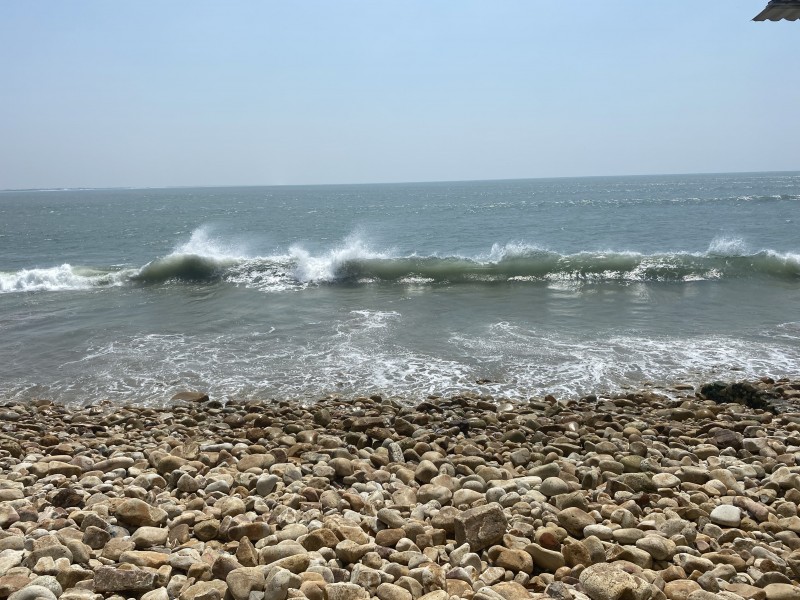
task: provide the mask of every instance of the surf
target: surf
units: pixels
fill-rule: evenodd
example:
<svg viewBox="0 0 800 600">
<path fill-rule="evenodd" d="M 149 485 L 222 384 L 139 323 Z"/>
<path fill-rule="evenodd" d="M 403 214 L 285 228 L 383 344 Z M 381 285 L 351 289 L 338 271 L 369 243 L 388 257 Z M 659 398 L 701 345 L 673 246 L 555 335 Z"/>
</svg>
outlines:
<svg viewBox="0 0 800 600">
<path fill-rule="evenodd" d="M 488 252 L 471 256 L 452 254 L 441 255 L 377 250 L 358 236 L 349 236 L 332 248 L 315 253 L 298 244 L 291 245 L 285 253 L 263 256 L 251 256 L 240 246 L 214 237 L 204 228 L 199 228 L 173 251 L 138 268 L 99 267 L 95 269 L 64 264 L 56 267 L 23 269 L 9 273 L 0 273 L 0 293 L 82 290 L 105 286 L 227 283 L 267 291 L 300 290 L 312 285 L 419 284 L 457 285 L 565 281 L 583 283 L 628 282 L 653 282 L 676 283 L 728 280 L 760 277 L 792 281 L 800 278 L 800 254 L 766 249 L 753 250 L 738 238 L 716 238 L 701 252 L 664 252 L 648 253 L 620 250 L 589 250 L 566 254 L 522 242 L 495 243 Z"/>
</svg>

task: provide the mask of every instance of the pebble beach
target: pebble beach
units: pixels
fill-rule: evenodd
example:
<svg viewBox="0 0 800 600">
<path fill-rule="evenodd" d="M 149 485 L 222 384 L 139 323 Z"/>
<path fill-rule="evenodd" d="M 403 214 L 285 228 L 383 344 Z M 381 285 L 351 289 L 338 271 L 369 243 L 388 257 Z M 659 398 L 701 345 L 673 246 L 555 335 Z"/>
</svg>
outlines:
<svg viewBox="0 0 800 600">
<path fill-rule="evenodd" d="M 514 401 L 476 394 L 400 401 L 378 396 L 349 398 L 327 397 L 311 404 L 256 399 L 224 403 L 201 392 L 181 392 L 160 408 L 125 406 L 104 402 L 81 407 L 42 400 L 0 406 L 0 597 L 12 600 L 88 600 L 138 598 L 145 600 L 452 600 L 592 599 L 596 600 L 800 599 L 800 381 L 764 379 L 736 384 L 686 385 L 562 401 L 552 396 Z"/>
</svg>

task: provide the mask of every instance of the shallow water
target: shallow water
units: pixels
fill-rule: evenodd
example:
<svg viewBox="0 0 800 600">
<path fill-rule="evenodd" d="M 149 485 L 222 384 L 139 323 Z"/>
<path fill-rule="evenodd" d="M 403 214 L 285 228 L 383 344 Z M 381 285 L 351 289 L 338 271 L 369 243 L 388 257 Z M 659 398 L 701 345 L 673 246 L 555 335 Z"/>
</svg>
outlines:
<svg viewBox="0 0 800 600">
<path fill-rule="evenodd" d="M 379 393 L 407 397 L 469 389 L 518 397 L 549 393 L 566 396 L 643 384 L 799 374 L 800 360 L 800 173 L 774 173 L 349 186 L 0 192 L 0 397 L 49 397 L 82 403 L 107 398 L 128 402 L 162 402 L 178 390 L 203 388 L 220 398 L 248 395 L 312 399 L 326 393 Z"/>
</svg>

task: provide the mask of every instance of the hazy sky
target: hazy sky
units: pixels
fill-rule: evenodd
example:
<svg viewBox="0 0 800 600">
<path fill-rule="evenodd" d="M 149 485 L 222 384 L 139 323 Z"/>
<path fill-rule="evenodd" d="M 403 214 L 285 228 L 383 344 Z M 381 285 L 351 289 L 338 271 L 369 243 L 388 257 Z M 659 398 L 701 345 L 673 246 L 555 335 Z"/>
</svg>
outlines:
<svg viewBox="0 0 800 600">
<path fill-rule="evenodd" d="M 0 188 L 219 185 L 409 181 L 800 169 L 800 22 L 751 22 L 767 0 L 581 1 L 541 0 L 265 1 L 0 1 Z"/>
</svg>

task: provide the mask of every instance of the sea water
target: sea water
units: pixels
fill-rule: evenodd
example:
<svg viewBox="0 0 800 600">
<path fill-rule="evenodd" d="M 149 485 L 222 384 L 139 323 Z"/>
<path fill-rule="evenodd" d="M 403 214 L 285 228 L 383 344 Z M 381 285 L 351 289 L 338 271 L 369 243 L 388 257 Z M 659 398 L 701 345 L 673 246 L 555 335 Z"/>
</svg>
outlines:
<svg viewBox="0 0 800 600">
<path fill-rule="evenodd" d="M 583 178 L 376 185 L 146 189 L 32 190 L 0 192 L 0 399 L 50 398 L 67 402 L 163 403 L 180 390 L 204 390 L 219 400 L 256 397 L 310 401 L 331 393 L 346 396 L 377 393 L 407 400 L 468 391 L 520 399 L 550 393 L 562 398 L 649 385 L 800 375 L 800 173 Z"/>
</svg>

